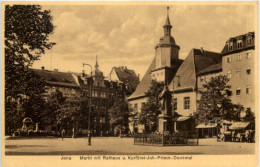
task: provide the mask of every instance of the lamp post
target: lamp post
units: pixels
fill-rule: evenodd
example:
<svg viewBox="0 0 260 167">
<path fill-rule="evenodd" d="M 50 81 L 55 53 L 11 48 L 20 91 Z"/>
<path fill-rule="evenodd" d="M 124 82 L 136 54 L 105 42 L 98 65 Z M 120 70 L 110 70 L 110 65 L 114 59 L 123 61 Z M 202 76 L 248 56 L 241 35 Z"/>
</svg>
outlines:
<svg viewBox="0 0 260 167">
<path fill-rule="evenodd" d="M 90 89 L 89 93 L 90 91 L 89 98 L 90 96 L 89 103 L 89 107 L 88 122 L 88 144 L 90 147 L 91 143 L 91 133 L 90 128 L 91 130 L 90 125 L 91 127 L 90 120 L 91 107 L 92 103 L 91 105 L 92 101 L 92 66 L 89 64 L 83 63 L 83 69 L 85 65 L 86 66 L 89 66 L 91 68 L 91 72 L 90 75 L 91 73 L 90 78 L 90 88 L 88 89 Z"/>
</svg>

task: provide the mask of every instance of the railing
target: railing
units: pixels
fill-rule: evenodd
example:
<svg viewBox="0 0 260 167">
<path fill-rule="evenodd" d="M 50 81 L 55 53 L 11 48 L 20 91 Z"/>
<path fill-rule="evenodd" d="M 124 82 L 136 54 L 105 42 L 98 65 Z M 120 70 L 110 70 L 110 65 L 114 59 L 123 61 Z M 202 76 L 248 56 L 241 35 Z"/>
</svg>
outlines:
<svg viewBox="0 0 260 167">
<path fill-rule="evenodd" d="M 142 133 L 135 134 L 134 139 L 134 144 L 137 145 L 155 145 L 168 146 L 187 145 L 197 145 L 199 144 L 198 133 L 196 132 L 192 132 L 189 131 L 185 132 L 180 132 L 171 134 L 163 133 L 159 134 L 155 133 L 148 134 Z"/>
</svg>

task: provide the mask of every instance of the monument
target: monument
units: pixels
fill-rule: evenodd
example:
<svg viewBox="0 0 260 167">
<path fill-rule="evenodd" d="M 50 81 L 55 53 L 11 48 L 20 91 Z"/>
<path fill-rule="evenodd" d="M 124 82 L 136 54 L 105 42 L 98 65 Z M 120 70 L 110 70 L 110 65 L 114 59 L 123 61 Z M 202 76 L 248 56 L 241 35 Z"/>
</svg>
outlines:
<svg viewBox="0 0 260 167">
<path fill-rule="evenodd" d="M 158 131 L 162 133 L 163 132 L 173 133 L 173 129 L 172 112 L 172 108 L 171 103 L 172 97 L 171 93 L 168 88 L 168 86 L 165 86 L 163 90 L 160 94 L 158 98 L 159 98 L 160 102 L 161 113 L 158 117 Z"/>
</svg>

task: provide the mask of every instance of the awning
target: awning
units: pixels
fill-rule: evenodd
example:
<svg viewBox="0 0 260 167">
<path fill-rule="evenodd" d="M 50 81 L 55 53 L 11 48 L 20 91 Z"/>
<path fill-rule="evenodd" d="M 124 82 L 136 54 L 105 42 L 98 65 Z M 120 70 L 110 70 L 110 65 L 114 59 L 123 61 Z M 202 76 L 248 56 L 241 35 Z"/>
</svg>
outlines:
<svg viewBox="0 0 260 167">
<path fill-rule="evenodd" d="M 197 128 L 213 128 L 217 127 L 217 123 L 211 123 L 209 124 L 200 124 L 195 127 Z"/>
<path fill-rule="evenodd" d="M 229 128 L 229 129 L 234 130 L 242 130 L 246 128 L 250 123 L 251 122 L 236 122 L 232 124 Z"/>
<path fill-rule="evenodd" d="M 192 117 L 179 117 L 177 120 L 177 122 L 185 121 L 191 118 Z"/>
</svg>

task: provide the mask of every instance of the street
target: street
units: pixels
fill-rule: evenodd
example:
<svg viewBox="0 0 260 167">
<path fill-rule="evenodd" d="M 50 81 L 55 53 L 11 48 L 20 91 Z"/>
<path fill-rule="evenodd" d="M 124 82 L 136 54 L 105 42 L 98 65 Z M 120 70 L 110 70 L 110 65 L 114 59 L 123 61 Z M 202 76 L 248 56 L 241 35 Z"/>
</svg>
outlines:
<svg viewBox="0 0 260 167">
<path fill-rule="evenodd" d="M 242 154 L 254 154 L 255 144 L 253 143 L 245 143 L 223 142 L 217 142 L 216 138 L 202 139 L 199 140 L 199 146 L 171 146 L 167 147 L 155 146 L 150 146 L 134 145 L 134 138 L 102 137 L 93 137 L 92 140 L 92 145 L 88 146 L 88 138 L 65 138 L 62 142 L 62 138 L 53 138 L 25 139 L 5 140 L 6 155 L 134 155 L 144 155 L 142 154 L 151 155 L 161 154 L 170 155 L 189 155 L 187 154 L 196 155 L 204 154 L 211 155 L 219 155 Z"/>
</svg>

